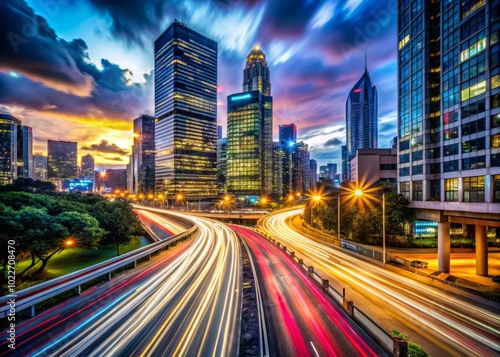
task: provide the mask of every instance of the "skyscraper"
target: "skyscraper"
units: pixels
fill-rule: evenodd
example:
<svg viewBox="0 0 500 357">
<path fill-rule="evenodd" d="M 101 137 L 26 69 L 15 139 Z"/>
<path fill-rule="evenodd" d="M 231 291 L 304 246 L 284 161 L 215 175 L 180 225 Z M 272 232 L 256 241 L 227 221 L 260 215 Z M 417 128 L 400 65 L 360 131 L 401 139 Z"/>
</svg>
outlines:
<svg viewBox="0 0 500 357">
<path fill-rule="evenodd" d="M 62 189 L 62 180 L 77 178 L 78 173 L 77 170 L 77 143 L 64 141 L 48 140 L 48 164 L 47 176 L 48 180 L 53 182 L 57 185 L 59 189 Z"/>
<path fill-rule="evenodd" d="M 219 194 L 226 193 L 227 189 L 227 138 L 222 138 L 218 140 L 217 147 L 217 176 L 218 192 Z"/>
<path fill-rule="evenodd" d="M 93 156 L 89 154 L 88 154 L 81 157 L 81 175 L 80 173 L 81 178 L 94 180 L 95 172 L 95 162 Z"/>
<path fill-rule="evenodd" d="M 17 178 L 18 144 L 18 126 L 21 125 L 21 121 L 15 117 L 8 114 L 0 114 L 0 185 L 10 184 Z"/>
<path fill-rule="evenodd" d="M 289 124 L 279 125 L 279 139 L 281 144 L 284 145 L 297 142 L 297 129 L 297 128 L 295 124 L 293 123 Z"/>
<path fill-rule="evenodd" d="M 486 225 L 500 226 L 500 107 L 499 54 L 500 14 L 498 1 L 479 0 L 465 1 L 413 1 L 399 2 L 399 22 L 398 65 L 399 71 L 398 144 L 399 192 L 411 199 L 411 207 L 416 208 L 417 218 L 423 213 L 426 219 L 438 221 L 438 271 L 449 272 L 450 222 L 462 224 L 475 224 L 477 271 L 479 275 L 488 275 Z"/>
<path fill-rule="evenodd" d="M 156 150 L 155 165 L 156 191 L 172 196 L 178 193 L 188 197 L 213 197 L 217 195 L 216 175 L 217 105 L 217 43 L 176 20 L 166 30 L 155 42 L 155 146 Z"/>
<path fill-rule="evenodd" d="M 272 98 L 270 94 L 269 70 L 264 53 L 258 47 L 254 47 L 247 57 L 244 72 L 243 92 L 228 96 L 227 137 L 228 141 L 227 152 L 227 183 L 228 191 L 236 195 L 257 196 L 271 193 L 273 184 L 272 169 L 273 150 L 272 135 Z"/>
<path fill-rule="evenodd" d="M 282 197 L 284 193 L 283 190 L 283 179 L 284 157 L 285 153 L 279 141 L 273 143 L 273 165 L 272 174 L 273 172 L 272 186 L 273 196 L 276 198 Z"/>
<path fill-rule="evenodd" d="M 335 176 L 337 173 L 337 164 L 333 163 L 329 163 L 327 164 L 328 170 L 328 177 L 333 181 Z"/>
<path fill-rule="evenodd" d="M 36 180 L 47 181 L 47 157 L 40 153 L 35 153 L 33 156 L 33 164 L 34 174 L 33 179 Z"/>
<path fill-rule="evenodd" d="M 348 173 L 348 158 L 347 147 L 348 146 L 344 145 L 342 146 L 341 147 L 341 156 L 342 176 L 342 181 L 347 181 L 349 176 Z"/>
<path fill-rule="evenodd" d="M 317 174 L 318 169 L 317 165 L 317 161 L 313 159 L 310 159 L 309 164 L 310 185 L 310 189 L 312 190 L 315 188 L 318 181 L 318 172 Z"/>
<path fill-rule="evenodd" d="M 371 79 L 365 64 L 365 72 L 351 90 L 346 102 L 346 133 L 347 155 L 347 179 L 350 180 L 350 162 L 356 155 L 356 150 L 360 149 L 377 148 L 378 132 L 378 105 L 377 90 Z"/>
<path fill-rule="evenodd" d="M 33 144 L 33 137 L 32 128 L 28 126 L 22 125 L 18 125 L 17 136 L 17 178 L 33 178 L 33 153 L 32 148 Z"/>
<path fill-rule="evenodd" d="M 267 96 L 271 96 L 270 71 L 264 54 L 258 45 L 255 45 L 247 57 L 246 62 L 246 66 L 243 72 L 243 92 L 258 91 Z"/>
<path fill-rule="evenodd" d="M 309 156 L 308 145 L 302 142 L 299 142 L 292 145 L 291 144 L 281 145 L 281 149 L 284 152 L 282 169 L 283 177 L 282 181 L 283 187 L 283 194 L 294 194 L 298 193 L 303 194 L 309 191 L 310 186 L 309 167 Z"/>
<path fill-rule="evenodd" d="M 132 151 L 130 158 L 130 167 L 131 191 L 134 193 L 147 193 L 155 191 L 155 118 L 147 115 L 142 115 L 134 120 L 134 135 Z"/>
</svg>

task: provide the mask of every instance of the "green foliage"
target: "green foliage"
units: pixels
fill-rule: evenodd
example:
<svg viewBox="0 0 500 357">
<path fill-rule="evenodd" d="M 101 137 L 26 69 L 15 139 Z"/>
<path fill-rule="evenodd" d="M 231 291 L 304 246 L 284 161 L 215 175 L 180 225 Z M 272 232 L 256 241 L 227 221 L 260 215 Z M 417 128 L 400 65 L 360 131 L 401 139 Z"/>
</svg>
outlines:
<svg viewBox="0 0 500 357">
<path fill-rule="evenodd" d="M 408 356 L 415 357 L 431 357 L 424 350 L 421 346 L 417 344 L 412 342 L 408 342 Z M 407 340 L 407 335 L 404 334 L 394 329 L 393 328 L 391 332 L 393 336 L 394 336 L 402 338 L 403 340 Z"/>
<path fill-rule="evenodd" d="M 105 230 L 99 227 L 99 222 L 93 217 L 86 213 L 81 213 L 73 211 L 60 213 L 57 217 L 58 222 L 66 228 L 71 236 L 77 239 L 77 245 L 96 249 L 100 241 L 108 232 Z"/>
</svg>

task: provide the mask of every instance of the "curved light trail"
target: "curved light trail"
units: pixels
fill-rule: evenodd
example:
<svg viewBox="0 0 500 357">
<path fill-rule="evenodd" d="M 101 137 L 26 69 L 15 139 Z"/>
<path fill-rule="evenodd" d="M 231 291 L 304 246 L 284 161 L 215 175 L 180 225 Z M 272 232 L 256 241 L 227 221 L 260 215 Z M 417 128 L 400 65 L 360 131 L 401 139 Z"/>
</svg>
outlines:
<svg viewBox="0 0 500 357">
<path fill-rule="evenodd" d="M 195 356 L 203 355 L 226 356 L 236 356 L 240 326 L 242 279 L 239 243 L 234 231 L 217 222 L 201 218 L 192 218 L 201 233 L 172 258 L 161 262 L 143 272 L 140 279 L 123 282 L 119 293 L 108 295 L 105 302 L 87 312 L 66 316 L 58 334 L 46 340 L 40 334 L 35 338 L 36 348 L 32 347 L 26 355 L 35 356 Z M 165 218 L 158 214 L 144 211 L 140 212 L 161 226 Z M 42 331 L 52 324 L 56 325 L 59 317 L 49 323 L 40 322 Z M 84 297 L 90 306 L 97 297 L 90 294 Z"/>
<path fill-rule="evenodd" d="M 310 260 L 314 266 L 321 269 L 332 277 L 331 282 L 339 290 L 348 284 L 350 290 L 354 290 L 357 297 L 364 300 L 362 305 L 370 311 L 364 311 L 377 321 L 378 316 L 389 331 L 394 327 L 393 323 L 411 328 L 416 336 L 431 342 L 436 348 L 434 352 L 444 355 L 488 356 L 500 353 L 500 322 L 498 306 L 488 309 L 469 301 L 458 294 L 452 294 L 436 287 L 392 272 L 378 265 L 356 258 L 340 249 L 316 240 L 308 238 L 291 227 L 290 220 L 302 212 L 302 209 L 278 212 L 264 217 L 259 223 L 264 231 L 292 249 L 298 254 Z"/>
</svg>

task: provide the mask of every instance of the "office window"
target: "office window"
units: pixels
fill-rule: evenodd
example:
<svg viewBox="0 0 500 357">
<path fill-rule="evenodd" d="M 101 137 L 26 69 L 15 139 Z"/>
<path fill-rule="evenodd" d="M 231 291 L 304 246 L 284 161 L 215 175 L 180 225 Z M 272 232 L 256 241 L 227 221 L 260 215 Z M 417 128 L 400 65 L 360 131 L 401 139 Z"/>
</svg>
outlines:
<svg viewBox="0 0 500 357">
<path fill-rule="evenodd" d="M 462 107 L 462 119 L 464 119 L 472 115 L 478 114 L 484 112 L 486 109 L 486 104 L 485 99 L 483 99 Z"/>
<path fill-rule="evenodd" d="M 436 179 L 434 180 L 430 180 L 430 196 L 429 198 L 433 200 L 437 200 L 440 201 L 441 199 L 440 195 L 441 189 L 441 184 L 440 179 Z"/>
<path fill-rule="evenodd" d="M 500 106 L 500 93 L 499 93 L 492 95 L 490 98 L 490 104 L 492 109 Z"/>
<path fill-rule="evenodd" d="M 454 202 L 458 201 L 458 178 L 452 178 L 450 179 L 445 179 L 445 201 L 450 202 Z"/>
<path fill-rule="evenodd" d="M 485 137 L 481 137 L 481 138 L 474 139 L 467 141 L 463 141 L 462 144 L 462 153 L 477 152 L 475 151 L 484 150 L 485 148 Z"/>
<path fill-rule="evenodd" d="M 430 164 L 429 171 L 430 169 L 429 173 L 431 174 L 435 174 L 440 173 L 440 163 L 432 163 L 434 164 Z"/>
<path fill-rule="evenodd" d="M 491 89 L 493 89 L 499 87 L 500 83 L 499 85 L 499 79 L 500 75 L 496 75 L 492 77 L 491 78 Z"/>
<path fill-rule="evenodd" d="M 443 165 L 443 172 L 451 172 L 458 171 L 458 160 L 451 160 L 453 161 L 444 162 Z"/>
<path fill-rule="evenodd" d="M 400 151 L 406 150 L 409 149 L 409 140 L 405 140 L 400 142 Z"/>
<path fill-rule="evenodd" d="M 400 182 L 400 194 L 404 195 L 406 198 L 410 199 L 410 182 Z"/>
<path fill-rule="evenodd" d="M 453 110 L 455 111 L 449 112 L 444 114 L 444 119 L 443 123 L 446 124 L 454 123 L 454 122 L 458 121 L 459 117 L 459 111 L 457 110 Z"/>
<path fill-rule="evenodd" d="M 407 152 L 407 154 L 403 154 L 399 155 L 399 162 L 400 164 L 407 163 L 410 161 L 410 156 Z"/>
<path fill-rule="evenodd" d="M 480 132 L 485 130 L 485 118 L 482 118 L 475 121 L 470 122 L 462 125 L 462 136 L 468 135 Z"/>
<path fill-rule="evenodd" d="M 423 174 L 423 165 L 421 164 L 419 165 L 414 165 L 412 168 L 412 175 L 418 175 Z"/>
<path fill-rule="evenodd" d="M 495 128 L 500 127 L 500 113 L 496 114 L 491 116 L 491 128 Z"/>
<path fill-rule="evenodd" d="M 444 140 L 450 140 L 456 138 L 458 138 L 458 125 L 457 127 L 449 128 L 451 129 L 446 129 L 443 131 L 444 135 Z"/>
<path fill-rule="evenodd" d="M 432 148 L 427 150 L 427 159 L 435 159 L 440 157 L 440 148 Z"/>
<path fill-rule="evenodd" d="M 412 161 L 416 161 L 424 159 L 423 158 L 423 150 L 420 150 L 412 152 Z"/>
<path fill-rule="evenodd" d="M 408 167 L 404 167 L 399 169 L 399 174 L 401 177 L 405 176 L 409 176 L 410 174 L 410 168 Z"/>
<path fill-rule="evenodd" d="M 500 146 L 500 134 L 496 134 L 491 136 L 491 148 L 499 148 Z"/>
<path fill-rule="evenodd" d="M 500 167 L 500 154 L 492 154 L 491 157 L 491 167 Z"/>
<path fill-rule="evenodd" d="M 422 201 L 423 199 L 423 181 L 419 180 L 415 180 L 417 181 L 412 181 L 412 200 L 417 201 Z"/>
<path fill-rule="evenodd" d="M 475 157 L 465 158 L 462 161 L 462 170 L 470 170 L 484 168 L 486 163 L 485 160 L 486 160 L 486 156 L 484 155 L 483 155 Z"/>
<path fill-rule="evenodd" d="M 494 194 L 493 195 L 493 202 L 496 203 L 500 203 L 500 175 L 495 175 L 493 179 L 494 180 L 493 187 Z"/>
<path fill-rule="evenodd" d="M 485 202 L 485 181 L 484 176 L 479 176 L 477 177 L 468 177 L 463 179 L 464 196 L 463 198 L 464 202 Z"/>
<path fill-rule="evenodd" d="M 477 83 L 469 87 L 465 88 L 461 90 L 461 100 L 464 101 L 470 98 L 472 98 L 485 92 L 486 92 L 486 81 L 482 81 Z"/>
<path fill-rule="evenodd" d="M 458 143 L 454 143 L 456 144 L 445 145 L 443 148 L 443 156 L 457 155 L 458 153 Z"/>
</svg>

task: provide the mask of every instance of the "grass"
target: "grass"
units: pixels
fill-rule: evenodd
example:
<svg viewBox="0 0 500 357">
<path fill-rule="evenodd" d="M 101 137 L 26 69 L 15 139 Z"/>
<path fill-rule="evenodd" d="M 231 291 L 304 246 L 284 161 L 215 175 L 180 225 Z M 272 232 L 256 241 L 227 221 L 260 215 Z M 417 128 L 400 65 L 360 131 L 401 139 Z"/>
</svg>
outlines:
<svg viewBox="0 0 500 357">
<path fill-rule="evenodd" d="M 41 264 L 41 261 L 29 271 L 22 279 L 23 281 L 18 283 L 17 290 L 21 290 L 33 285 L 74 272 L 76 271 L 112 258 L 116 256 L 116 249 L 113 244 L 101 245 L 98 249 L 80 248 L 78 247 L 66 249 L 52 257 L 44 271 L 42 278 L 32 279 L 30 274 L 35 272 Z M 120 246 L 120 254 L 124 254 L 142 247 L 140 237 L 134 237 L 129 244 Z M 16 272 L 20 272 L 30 265 L 32 259 L 26 259 L 18 262 L 16 266 Z"/>
</svg>

